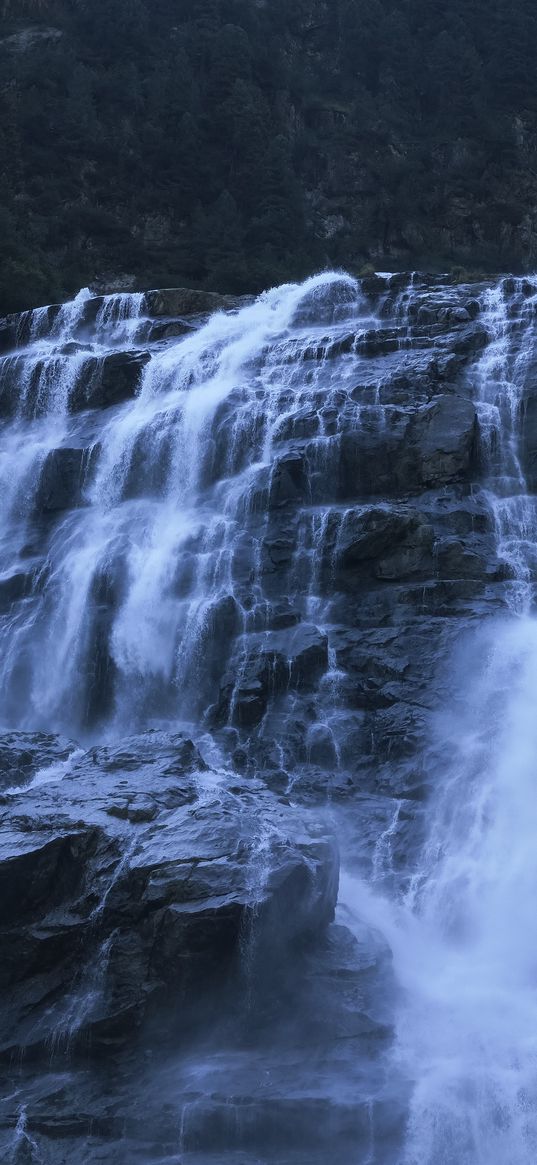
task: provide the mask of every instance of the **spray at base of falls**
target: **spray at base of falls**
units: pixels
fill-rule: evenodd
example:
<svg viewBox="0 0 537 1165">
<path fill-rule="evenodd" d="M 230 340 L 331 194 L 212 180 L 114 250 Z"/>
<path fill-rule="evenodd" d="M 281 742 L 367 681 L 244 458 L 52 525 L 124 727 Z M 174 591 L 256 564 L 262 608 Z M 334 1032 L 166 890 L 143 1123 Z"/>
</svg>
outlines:
<svg viewBox="0 0 537 1165">
<path fill-rule="evenodd" d="M 437 732 L 452 760 L 431 778 L 438 787 L 432 798 L 429 835 L 409 892 L 402 901 L 385 899 L 375 888 L 348 876 L 343 878 L 341 896 L 349 915 L 367 921 L 382 932 L 393 950 L 394 970 L 401 987 L 392 1072 L 412 1084 L 412 1100 L 403 1165 L 530 1165 L 537 1149 L 537 935 L 535 929 L 535 889 L 537 882 L 537 719 L 534 712 L 537 687 L 537 621 L 523 619 L 487 627 L 481 647 L 481 670 L 470 669 L 470 681 L 461 691 L 462 709 L 438 722 Z"/>
</svg>

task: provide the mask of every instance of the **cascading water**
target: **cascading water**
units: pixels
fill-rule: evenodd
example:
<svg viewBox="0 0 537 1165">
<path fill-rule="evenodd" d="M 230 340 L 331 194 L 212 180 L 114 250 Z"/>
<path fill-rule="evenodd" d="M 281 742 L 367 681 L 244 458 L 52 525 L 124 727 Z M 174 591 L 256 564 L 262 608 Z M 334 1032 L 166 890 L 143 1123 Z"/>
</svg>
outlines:
<svg viewBox="0 0 537 1165">
<path fill-rule="evenodd" d="M 470 637 L 452 665 L 457 696 L 432 725 L 431 780 L 433 788 L 427 837 L 407 890 L 388 899 L 378 892 L 383 883 L 394 885 L 392 869 L 386 879 L 386 851 L 397 827 L 398 811 L 381 840 L 381 863 L 376 852 L 371 883 L 345 878 L 342 896 L 351 915 L 380 928 L 391 946 L 400 989 L 391 1072 L 411 1089 L 405 1146 L 397 1160 L 404 1165 L 531 1165 L 537 1152 L 537 946 L 534 922 L 534 901 L 537 882 L 537 722 L 534 709 L 537 686 L 537 623 L 531 612 L 535 574 L 536 498 L 529 492 L 522 461 L 521 436 L 535 350 L 535 298 L 518 296 L 501 284 L 484 295 L 483 318 L 491 340 L 473 371 L 486 464 L 486 491 L 494 517 L 499 556 L 509 564 L 511 580 L 505 594 L 514 618 L 496 620 Z"/>
<path fill-rule="evenodd" d="M 532 615 L 537 520 L 532 460 L 521 438 L 529 418 L 536 322 L 534 290 L 514 281 L 463 293 L 471 308 L 452 302 L 452 288 L 411 279 L 378 278 L 374 297 L 350 275 L 327 273 L 193 323 L 174 320 L 172 332 L 154 324 L 144 295 L 94 298 L 85 290 L 70 305 L 27 313 L 19 322 L 16 347 L 0 364 L 1 461 L 0 679 L 5 727 L 65 731 L 75 739 L 98 740 L 153 726 L 187 724 L 207 756 L 232 754 L 233 772 L 260 773 L 290 798 L 322 788 L 323 797 L 335 772 L 342 788 L 365 775 L 365 798 L 377 784 L 389 790 L 367 842 L 366 876 L 343 878 L 344 917 L 382 931 L 392 950 L 397 980 L 395 1039 L 386 1072 L 407 1113 L 404 1148 L 378 1136 L 378 1077 L 361 1103 L 368 1120 L 355 1165 L 530 1165 L 537 1149 L 537 1039 L 534 1035 L 537 945 L 532 938 L 532 899 L 537 876 L 534 776 L 537 746 L 532 697 L 537 677 L 537 629 Z M 404 726 L 412 753 L 416 706 L 429 716 L 429 744 L 412 763 L 432 785 L 425 844 L 409 846 L 403 862 L 396 852 L 419 776 L 404 769 L 403 788 L 389 786 L 394 744 L 403 734 L 391 711 L 410 700 L 404 628 L 432 612 L 424 635 L 454 611 L 452 593 L 464 594 L 463 617 L 475 621 L 478 588 L 495 588 L 490 608 L 498 617 L 470 633 L 450 669 L 450 702 L 432 716 L 421 688 Z M 261 899 L 270 873 L 271 847 L 262 831 L 252 854 L 252 896 Z M 81 984 L 66 1022 L 72 1035 L 100 995 L 100 976 Z M 80 754 L 38 771 L 26 791 L 61 780 Z M 455 340 L 455 359 L 442 339 L 445 323 L 472 333 Z M 98 965 L 106 978 L 109 950 L 104 944 Z M 30 1143 L 22 1116 L 16 1145 Z M 476 532 L 471 555 L 460 542 Z M 491 560 L 476 578 L 480 552 Z"/>
<path fill-rule="evenodd" d="M 82 483 L 81 505 L 54 530 L 39 569 L 42 591 L 39 606 L 4 624 L 2 678 L 14 722 L 80 727 L 100 715 L 122 725 L 145 722 L 159 711 L 177 719 L 199 715 L 205 700 L 215 638 L 227 635 L 225 623 L 263 633 L 266 601 L 257 574 L 265 519 L 250 521 L 271 491 L 276 447 L 281 431 L 297 429 L 303 412 L 311 413 L 319 436 L 310 449 L 328 470 L 332 440 L 325 417 L 345 381 L 345 369 L 316 358 L 305 375 L 302 362 L 317 343 L 329 349 L 360 311 L 360 288 L 350 277 L 328 275 L 269 293 L 236 314 L 219 314 L 178 344 L 153 347 L 134 400 L 111 413 L 86 449 L 88 470 Z M 127 311 L 122 296 L 103 304 L 90 331 L 91 349 L 58 357 L 56 335 L 65 348 L 68 326 L 78 335 L 86 298 L 83 293 L 69 310 L 63 309 L 53 326 L 53 337 L 16 356 L 25 379 L 37 363 L 45 377 L 52 361 L 55 391 L 44 417 L 23 425 L 16 418 L 4 433 L 4 472 L 18 508 L 6 507 L 4 544 L 12 558 L 26 559 L 32 546 L 31 513 L 49 452 L 76 440 L 80 427 L 69 412 L 78 377 L 112 331 L 108 347 L 122 339 Z M 96 654 L 101 657 L 99 680 L 109 704 L 95 708 L 95 679 L 91 671 Z M 115 592 L 111 627 L 98 618 L 111 592 Z M 140 296 L 130 306 L 129 339 L 144 304 Z M 306 570 L 316 554 L 309 533 Z M 64 376 L 58 377 L 57 359 L 65 360 Z M 47 359 L 42 352 L 44 342 L 52 349 Z M 19 510 L 24 496 L 27 522 Z M 363 326 L 371 325 L 362 306 Z"/>
<path fill-rule="evenodd" d="M 515 291 L 508 296 L 502 283 L 485 293 L 482 320 L 490 335 L 490 342 L 476 368 L 475 378 L 481 430 L 489 472 L 488 494 L 495 520 L 499 554 L 512 568 L 513 582 L 510 606 L 516 611 L 528 611 L 532 601 L 531 581 L 535 568 L 535 533 L 537 529 L 537 499 L 529 492 L 520 450 L 520 441 L 524 418 L 525 396 L 532 373 L 532 364 L 536 334 L 536 295 L 522 298 L 515 283 Z"/>
<path fill-rule="evenodd" d="M 436 776 L 439 787 L 431 808 L 430 831 L 409 891 L 400 901 L 380 897 L 373 886 L 347 879 L 342 894 L 351 914 L 382 930 L 393 951 L 395 972 L 400 984 L 395 1046 L 390 1073 L 411 1085 L 410 1114 L 404 1151 L 399 1161 L 415 1165 L 531 1165 L 537 1148 L 537 1001 L 535 983 L 537 948 L 534 924 L 534 893 L 537 880 L 535 770 L 537 743 L 534 696 L 537 679 L 537 626 L 525 616 L 515 622 L 489 628 L 480 652 L 481 668 L 460 681 L 467 708 L 437 722 L 437 735 L 453 758 Z"/>
</svg>

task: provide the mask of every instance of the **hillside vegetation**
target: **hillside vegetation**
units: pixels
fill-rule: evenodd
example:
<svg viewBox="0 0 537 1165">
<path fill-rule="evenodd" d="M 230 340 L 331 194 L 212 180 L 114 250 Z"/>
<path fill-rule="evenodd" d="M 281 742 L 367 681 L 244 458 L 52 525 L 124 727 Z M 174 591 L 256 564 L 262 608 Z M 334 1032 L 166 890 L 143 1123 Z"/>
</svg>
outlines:
<svg viewBox="0 0 537 1165">
<path fill-rule="evenodd" d="M 331 263 L 357 270 L 368 266 L 529 270 L 537 261 L 537 88 L 534 83 L 537 54 L 537 10 L 529 0 L 321 0 L 47 0 L 3 0 L 0 43 L 0 311 L 63 297 L 83 284 L 127 286 L 184 282 L 233 292 L 256 289 Z"/>
</svg>

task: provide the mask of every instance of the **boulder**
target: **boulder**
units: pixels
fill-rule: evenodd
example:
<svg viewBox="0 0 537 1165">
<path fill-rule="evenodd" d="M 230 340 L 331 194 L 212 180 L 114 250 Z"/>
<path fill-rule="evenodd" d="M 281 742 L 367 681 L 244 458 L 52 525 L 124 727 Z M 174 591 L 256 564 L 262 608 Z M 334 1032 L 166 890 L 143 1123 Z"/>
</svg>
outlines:
<svg viewBox="0 0 537 1165">
<path fill-rule="evenodd" d="M 169 320 L 163 319 L 150 323 L 148 328 L 147 337 L 148 342 L 154 343 L 190 334 L 196 329 L 196 325 L 191 321 L 176 319 Z"/>
<path fill-rule="evenodd" d="M 100 359 L 89 360 L 77 381 L 74 391 L 70 394 L 69 406 L 71 411 L 75 412 L 90 408 L 105 408 L 135 397 L 139 388 L 140 380 L 144 368 L 150 358 L 149 351 L 128 350 L 111 353 Z"/>
<path fill-rule="evenodd" d="M 0 819 L 0 927 L 3 953 L 0 957 L 0 1052 L 44 1048 L 47 1042 L 79 1040 L 91 1032 L 94 1052 L 124 1043 L 165 1004 L 165 1028 L 181 1040 L 191 1027 L 206 990 L 233 982 L 247 935 L 252 957 L 277 967 L 290 947 L 320 935 L 332 920 L 338 885 L 337 851 L 329 833 L 303 813 L 279 802 L 260 782 L 236 783 L 230 790 L 207 767 L 185 736 L 154 732 L 75 757 L 63 778 L 4 797 Z M 4 741 L 5 756 L 15 744 L 10 769 L 27 773 L 16 742 Z M 28 742 L 28 764 L 32 763 L 32 743 Z M 35 743 L 35 753 L 43 749 L 43 740 Z"/>
<path fill-rule="evenodd" d="M 145 307 L 148 314 L 153 317 L 172 317 L 191 316 L 225 310 L 229 310 L 238 306 L 240 302 L 236 297 L 206 291 L 187 288 L 168 288 L 148 291 L 145 295 Z"/>
</svg>

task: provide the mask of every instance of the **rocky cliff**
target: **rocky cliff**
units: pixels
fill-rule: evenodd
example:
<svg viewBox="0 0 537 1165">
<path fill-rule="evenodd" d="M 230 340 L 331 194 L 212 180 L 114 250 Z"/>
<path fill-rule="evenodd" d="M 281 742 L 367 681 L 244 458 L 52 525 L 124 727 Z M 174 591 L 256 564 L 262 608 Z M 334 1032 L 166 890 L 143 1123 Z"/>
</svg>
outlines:
<svg viewBox="0 0 537 1165">
<path fill-rule="evenodd" d="M 446 663 L 484 618 L 516 606 L 536 567 L 530 526 L 537 445 L 530 340 L 535 329 L 537 286 L 524 279 L 456 286 L 439 278 L 327 274 L 247 301 L 174 290 L 96 298 L 84 292 L 72 303 L 8 318 L 1 323 L 0 399 L 3 497 L 0 637 L 2 641 L 1 836 L 2 932 L 0 1050 L 10 1084 L 1 1117 L 5 1152 L 15 1162 L 231 1161 L 320 1162 L 395 1161 L 405 1098 L 391 1096 L 382 1065 L 392 1022 L 383 987 L 391 973 L 383 942 L 365 924 L 359 937 L 333 921 L 338 881 L 337 834 L 345 866 L 404 883 L 422 832 L 422 806 L 443 765 L 430 725 L 457 683 Z"/>
</svg>

